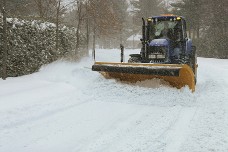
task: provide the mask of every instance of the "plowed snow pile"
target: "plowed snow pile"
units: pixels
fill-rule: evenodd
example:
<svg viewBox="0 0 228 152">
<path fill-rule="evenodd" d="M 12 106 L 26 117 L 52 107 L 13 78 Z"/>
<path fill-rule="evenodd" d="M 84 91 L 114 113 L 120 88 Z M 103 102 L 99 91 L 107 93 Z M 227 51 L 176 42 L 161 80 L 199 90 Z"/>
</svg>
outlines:
<svg viewBox="0 0 228 152">
<path fill-rule="evenodd" d="M 92 60 L 90 56 L 77 63 L 72 63 L 64 61 L 58 61 L 44 67 L 38 72 L 31 75 L 15 78 L 8 78 L 6 81 L 0 80 L 0 152 L 93 152 L 200 152 L 228 152 L 228 60 L 198 58 L 199 67 L 198 74 L 198 82 L 196 88 L 196 92 L 192 94 L 190 90 L 186 87 L 179 90 L 171 87 L 166 83 L 156 79 L 139 82 L 135 84 L 123 83 L 115 80 L 103 78 L 99 73 L 91 71 Z M 121 51 L 113 49 L 114 50 L 97 50 L 96 56 L 98 61 L 119 61 Z M 126 56 L 125 60 L 127 60 L 127 54 L 138 52 L 140 50 L 126 50 Z"/>
</svg>

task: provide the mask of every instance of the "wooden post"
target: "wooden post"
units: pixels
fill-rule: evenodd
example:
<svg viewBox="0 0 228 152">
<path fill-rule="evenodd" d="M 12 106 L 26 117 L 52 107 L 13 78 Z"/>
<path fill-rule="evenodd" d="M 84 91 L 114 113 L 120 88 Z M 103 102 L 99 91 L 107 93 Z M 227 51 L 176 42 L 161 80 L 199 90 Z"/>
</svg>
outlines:
<svg viewBox="0 0 228 152">
<path fill-rule="evenodd" d="M 120 45 L 121 53 L 121 62 L 120 60 L 121 63 L 124 62 L 124 47 L 121 43 Z"/>
<path fill-rule="evenodd" d="M 6 80 L 7 76 L 7 53 L 8 55 L 7 50 L 7 28 L 6 13 L 6 9 L 5 11 L 6 5 L 6 0 L 2 0 L 3 4 L 2 2 L 2 7 L 3 23 L 3 58 L 2 67 L 2 71 L 3 75 L 2 76 L 3 80 Z"/>
</svg>

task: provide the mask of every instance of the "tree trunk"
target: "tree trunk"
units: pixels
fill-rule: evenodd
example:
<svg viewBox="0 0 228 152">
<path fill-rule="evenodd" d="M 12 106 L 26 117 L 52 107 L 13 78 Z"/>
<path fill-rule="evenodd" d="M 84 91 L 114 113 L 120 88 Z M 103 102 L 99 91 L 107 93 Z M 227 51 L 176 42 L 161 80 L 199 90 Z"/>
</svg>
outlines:
<svg viewBox="0 0 228 152">
<path fill-rule="evenodd" d="M 87 18 L 86 23 L 86 29 L 87 35 L 86 33 L 87 39 L 87 43 L 86 41 L 87 49 L 86 55 L 89 55 L 89 40 L 90 42 L 89 33 L 89 22 Z"/>
<path fill-rule="evenodd" d="M 87 16 L 86 23 L 86 31 L 87 41 L 86 46 L 87 44 L 87 50 L 86 55 L 89 55 L 89 21 L 88 8 L 88 1 L 86 4 L 86 14 L 87 12 L 86 18 Z"/>
<path fill-rule="evenodd" d="M 7 50 L 7 37 L 8 39 L 7 32 L 7 28 L 6 13 L 6 9 L 5 11 L 6 5 L 6 0 L 2 0 L 3 4 L 2 2 L 2 7 L 3 23 L 3 55 L 2 70 L 3 70 L 2 73 L 3 73 L 2 77 L 4 81 L 7 77 L 7 53 L 8 55 Z"/>
<path fill-rule="evenodd" d="M 197 39 L 201 38 L 200 37 L 200 27 L 198 22 L 197 29 Z"/>
<path fill-rule="evenodd" d="M 95 59 L 95 52 L 96 38 L 96 30 L 95 23 L 94 21 L 93 34 L 94 32 L 93 39 L 93 54 L 92 54 L 94 61 Z"/>
<path fill-rule="evenodd" d="M 227 26 L 228 22 L 224 22 L 224 32 L 225 30 L 224 34 L 226 35 L 228 30 L 227 31 Z"/>
<path fill-rule="evenodd" d="M 197 30 L 193 29 L 193 35 L 192 39 L 194 40 L 195 39 L 195 35 L 196 31 Z"/>
<path fill-rule="evenodd" d="M 60 4 L 61 4 L 60 0 L 59 0 L 57 6 L 57 10 L 56 14 L 57 12 L 56 17 L 56 49 L 57 53 L 59 49 L 59 39 L 58 41 L 59 37 L 59 20 L 60 8 Z"/>
<path fill-rule="evenodd" d="M 42 0 L 37 0 L 35 1 L 36 3 L 38 8 L 39 16 L 39 17 L 43 19 L 44 15 L 43 9 Z"/>
<path fill-rule="evenodd" d="M 81 9 L 82 5 L 81 2 L 79 2 L 77 3 L 78 7 L 78 12 L 77 10 L 78 16 L 78 22 L 76 34 L 76 54 L 78 52 L 80 44 L 80 35 L 79 35 L 81 24 L 81 15 L 82 7 Z"/>
</svg>

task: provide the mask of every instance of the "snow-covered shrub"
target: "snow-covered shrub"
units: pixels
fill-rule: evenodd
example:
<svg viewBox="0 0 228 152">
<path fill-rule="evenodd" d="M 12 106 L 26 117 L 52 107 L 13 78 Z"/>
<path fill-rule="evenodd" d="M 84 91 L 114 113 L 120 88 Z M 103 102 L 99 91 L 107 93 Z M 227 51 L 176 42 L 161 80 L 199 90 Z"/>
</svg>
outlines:
<svg viewBox="0 0 228 152">
<path fill-rule="evenodd" d="M 59 36 L 58 40 L 59 46 L 56 50 L 56 28 L 55 24 L 47 22 L 37 21 L 39 20 L 32 21 L 28 21 L 10 18 L 7 19 L 8 25 L 8 59 L 7 63 L 8 73 L 7 71 L 9 77 L 23 75 L 32 73 L 37 71 L 42 65 L 50 63 L 60 58 L 62 58 L 70 54 L 71 55 L 73 54 L 79 56 L 83 54 L 79 52 L 75 52 L 76 40 L 76 30 L 73 28 L 69 28 L 65 26 L 61 26 L 59 30 Z M 0 26 L 0 38 L 2 38 L 2 23 Z M 1 51 L 0 58 L 2 58 L 2 45 L 0 51 Z M 81 35 L 81 40 L 83 40 L 85 36 Z M 0 67 L 2 63 L 2 59 L 0 60 Z"/>
</svg>

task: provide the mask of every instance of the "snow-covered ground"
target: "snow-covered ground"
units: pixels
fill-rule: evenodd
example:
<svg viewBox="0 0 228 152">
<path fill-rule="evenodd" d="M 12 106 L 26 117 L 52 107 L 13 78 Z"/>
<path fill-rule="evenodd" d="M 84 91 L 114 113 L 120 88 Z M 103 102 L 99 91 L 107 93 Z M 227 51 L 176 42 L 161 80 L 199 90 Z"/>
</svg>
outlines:
<svg viewBox="0 0 228 152">
<path fill-rule="evenodd" d="M 6 81 L 0 80 L 0 152 L 93 152 L 228 152 L 228 60 L 223 60 L 202 58 L 198 58 L 199 67 L 198 76 L 198 83 L 196 87 L 196 92 L 192 94 L 190 90 L 186 87 L 179 90 L 171 87 L 158 80 L 154 80 L 146 81 L 135 84 L 128 84 L 113 80 L 103 78 L 99 73 L 91 71 L 91 66 L 94 62 L 89 58 L 85 58 L 79 63 L 71 63 L 63 61 L 59 61 L 43 67 L 40 71 L 31 75 L 15 78 L 8 78 Z M 98 50 L 96 54 L 98 61 L 119 61 L 120 51 L 116 49 L 111 50 Z M 126 54 L 136 51 L 127 49 Z"/>
</svg>

